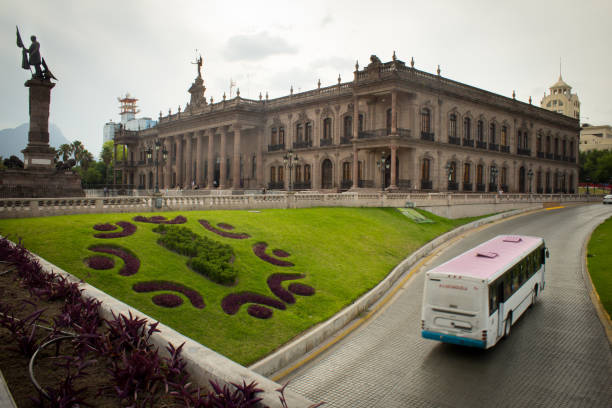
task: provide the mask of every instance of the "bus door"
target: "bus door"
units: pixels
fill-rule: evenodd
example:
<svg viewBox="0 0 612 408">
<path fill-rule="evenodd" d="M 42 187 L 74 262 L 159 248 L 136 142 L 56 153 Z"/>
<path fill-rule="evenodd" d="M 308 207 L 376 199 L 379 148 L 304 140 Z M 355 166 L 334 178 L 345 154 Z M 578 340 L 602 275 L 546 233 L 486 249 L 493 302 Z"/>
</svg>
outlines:
<svg viewBox="0 0 612 408">
<path fill-rule="evenodd" d="M 498 320 L 497 337 L 501 337 L 504 333 L 504 323 L 505 309 L 504 286 L 505 281 L 501 280 L 497 286 L 497 292 L 498 290 L 497 298 L 499 299 L 498 310 Z"/>
</svg>

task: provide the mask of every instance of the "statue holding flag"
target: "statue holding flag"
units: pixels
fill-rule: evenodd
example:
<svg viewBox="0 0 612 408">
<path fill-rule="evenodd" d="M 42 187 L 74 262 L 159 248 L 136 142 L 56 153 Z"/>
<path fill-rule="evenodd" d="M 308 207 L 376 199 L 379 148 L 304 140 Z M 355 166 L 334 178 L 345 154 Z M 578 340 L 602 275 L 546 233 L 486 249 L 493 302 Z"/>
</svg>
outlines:
<svg viewBox="0 0 612 408">
<path fill-rule="evenodd" d="M 41 58 L 40 49 L 40 43 L 37 41 L 36 36 L 32 35 L 31 38 L 32 43 L 29 48 L 24 47 L 19 31 L 17 26 L 16 36 L 17 34 L 17 46 L 22 48 L 22 68 L 31 71 L 30 65 L 35 67 L 35 73 L 31 74 L 34 78 L 45 79 L 56 79 L 47 66 L 44 58 Z M 41 64 L 43 68 L 41 71 Z"/>
</svg>

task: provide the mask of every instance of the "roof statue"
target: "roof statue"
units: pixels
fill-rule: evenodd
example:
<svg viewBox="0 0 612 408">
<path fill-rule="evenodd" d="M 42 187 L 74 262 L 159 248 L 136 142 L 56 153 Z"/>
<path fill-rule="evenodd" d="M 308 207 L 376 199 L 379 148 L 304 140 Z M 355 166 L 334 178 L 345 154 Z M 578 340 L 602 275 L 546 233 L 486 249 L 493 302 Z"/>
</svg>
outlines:
<svg viewBox="0 0 612 408">
<path fill-rule="evenodd" d="M 201 76 L 201 70 L 203 63 L 203 62 L 202 58 L 201 53 L 198 58 L 197 58 L 195 62 L 192 62 L 192 64 L 197 65 L 198 75 L 199 79 Z"/>
<path fill-rule="evenodd" d="M 45 61 L 41 56 L 40 51 L 40 44 L 37 40 L 36 36 L 32 35 L 30 38 L 31 40 L 31 44 L 29 48 L 26 48 L 22 41 L 18 27 L 16 27 L 16 43 L 18 47 L 22 49 L 22 68 L 31 71 L 31 66 L 34 66 L 35 70 L 32 74 L 32 78 L 44 79 L 48 80 L 53 79 L 58 80 L 50 71 Z"/>
</svg>

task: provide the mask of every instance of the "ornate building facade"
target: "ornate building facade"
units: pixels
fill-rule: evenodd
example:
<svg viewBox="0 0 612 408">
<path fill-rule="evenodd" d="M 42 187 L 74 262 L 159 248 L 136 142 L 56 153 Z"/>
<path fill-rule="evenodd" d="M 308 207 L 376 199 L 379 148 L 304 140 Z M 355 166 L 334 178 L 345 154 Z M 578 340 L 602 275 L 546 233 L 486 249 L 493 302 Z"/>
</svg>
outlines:
<svg viewBox="0 0 612 408">
<path fill-rule="evenodd" d="M 560 74 L 558 81 L 549 88 L 551 94 L 547 95 L 545 94 L 541 101 L 541 107 L 580 120 L 580 102 L 577 94 L 571 92 L 572 87 L 563 81 L 562 77 Z"/>
<path fill-rule="evenodd" d="M 375 55 L 363 70 L 356 64 L 353 81 L 316 89 L 279 98 L 252 100 L 241 98 L 239 91 L 234 99 L 206 102 L 204 84 L 200 72 L 190 89 L 191 99 L 183 111 L 160 116 L 156 127 L 140 131 L 119 130 L 115 136 L 115 149 L 124 149 L 126 160 L 115 164 L 117 182 L 151 190 L 157 183 L 161 189 L 182 187 L 230 190 L 268 189 L 333 191 L 367 189 L 475 192 L 575 192 L 578 180 L 578 120 L 454 81 L 418 70 L 397 59 L 394 53 L 392 61 L 382 63 Z"/>
</svg>

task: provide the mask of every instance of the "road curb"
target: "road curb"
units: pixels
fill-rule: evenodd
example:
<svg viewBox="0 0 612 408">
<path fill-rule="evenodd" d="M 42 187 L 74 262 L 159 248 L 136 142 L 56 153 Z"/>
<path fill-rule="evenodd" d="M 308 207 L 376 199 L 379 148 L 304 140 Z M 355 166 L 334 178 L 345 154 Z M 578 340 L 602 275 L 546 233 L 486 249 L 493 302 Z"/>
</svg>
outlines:
<svg viewBox="0 0 612 408">
<path fill-rule="evenodd" d="M 297 368 L 313 358 L 329 346 L 327 345 L 316 353 L 311 352 L 335 335 L 338 341 L 359 326 L 376 312 L 368 309 L 382 298 L 386 297 L 379 306 L 387 302 L 395 292 L 392 288 L 402 276 L 413 272 L 414 266 L 426 257 L 439 246 L 460 235 L 484 225 L 493 223 L 500 220 L 535 211 L 542 210 L 542 204 L 530 207 L 498 214 L 460 226 L 436 238 L 422 246 L 397 265 L 381 282 L 351 305 L 345 308 L 329 319 L 308 330 L 297 338 L 261 360 L 248 367 L 259 374 L 267 376 L 276 381 L 286 376 Z M 341 333 L 342 328 L 346 330 Z"/>
<path fill-rule="evenodd" d="M 612 346 L 612 320 L 601 302 L 601 300 L 596 288 L 592 281 L 588 268 L 587 253 L 588 244 L 595 229 L 608 219 L 595 226 L 590 232 L 582 247 L 582 251 L 581 256 L 583 260 L 582 265 L 582 272 L 590 299 L 596 311 L 598 317 L 603 327 L 609 342 Z"/>
</svg>

